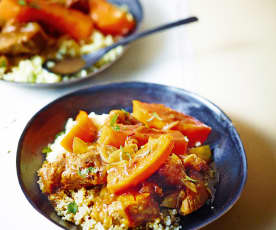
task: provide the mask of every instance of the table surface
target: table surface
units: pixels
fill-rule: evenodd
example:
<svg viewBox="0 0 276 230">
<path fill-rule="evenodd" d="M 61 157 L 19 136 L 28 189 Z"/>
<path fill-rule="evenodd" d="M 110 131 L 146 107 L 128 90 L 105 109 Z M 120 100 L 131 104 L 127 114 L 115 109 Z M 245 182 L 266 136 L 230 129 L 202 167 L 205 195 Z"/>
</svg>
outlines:
<svg viewBox="0 0 276 230">
<path fill-rule="evenodd" d="M 112 81 L 129 81 L 136 80 L 160 83 L 180 87 L 195 92 L 212 101 L 225 111 L 229 115 L 240 134 L 244 144 L 248 160 L 248 180 L 241 198 L 231 210 L 221 218 L 204 229 L 209 230 L 252 229 L 269 230 L 276 229 L 276 182 L 275 178 L 276 166 L 276 110 L 275 106 L 276 88 L 276 0 L 236 0 L 228 1 L 212 0 L 208 1 L 192 0 L 188 1 L 180 0 L 143 0 L 145 12 L 145 21 L 142 28 L 148 28 L 163 22 L 196 14 L 200 19 L 199 23 L 150 37 L 133 44 L 122 59 L 116 65 L 92 79 L 83 83 L 66 88 L 54 89 L 39 89 L 28 87 L 20 87 L 0 82 L 1 111 L 0 116 L 0 179 L 1 183 L 0 198 L 0 217 L 2 221 L 1 229 L 37 229 L 44 230 L 60 228 L 50 222 L 34 210 L 25 198 L 18 185 L 15 167 L 16 148 L 18 139 L 25 125 L 35 112 L 55 98 L 85 86 Z"/>
</svg>

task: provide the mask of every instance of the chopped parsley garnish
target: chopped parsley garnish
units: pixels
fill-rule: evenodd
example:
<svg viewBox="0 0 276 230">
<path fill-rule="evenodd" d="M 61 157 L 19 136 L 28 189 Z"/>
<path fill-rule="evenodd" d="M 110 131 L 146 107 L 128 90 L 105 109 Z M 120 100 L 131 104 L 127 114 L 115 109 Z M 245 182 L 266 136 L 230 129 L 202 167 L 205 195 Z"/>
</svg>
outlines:
<svg viewBox="0 0 276 230">
<path fill-rule="evenodd" d="M 91 172 L 92 173 L 97 173 L 98 172 L 97 168 L 91 167 L 87 167 L 89 168 L 85 168 L 81 170 L 80 168 L 78 172 L 80 176 L 85 177 Z"/>
<path fill-rule="evenodd" d="M 120 131 L 120 127 L 117 125 L 116 125 L 112 128 L 116 131 Z"/>
<path fill-rule="evenodd" d="M 7 65 L 6 61 L 4 60 L 2 60 L 0 64 L 0 68 L 5 68 Z"/>
<path fill-rule="evenodd" d="M 110 121 L 110 125 L 115 131 L 119 131 L 120 129 L 120 128 L 116 123 L 116 122 L 118 118 L 119 114 L 115 114 L 111 119 Z"/>
<path fill-rule="evenodd" d="M 153 115 L 156 119 L 161 120 L 163 119 L 155 112 L 154 111 Z"/>
<path fill-rule="evenodd" d="M 55 137 L 56 140 L 59 136 L 60 136 L 66 133 L 64 132 L 66 131 L 62 131 L 58 133 L 57 133 Z"/>
<path fill-rule="evenodd" d="M 28 6 L 32 8 L 39 9 L 39 5 L 35 4 L 37 3 L 32 2 L 28 2 L 25 0 L 18 0 L 18 4 L 22 6 Z"/>
<path fill-rule="evenodd" d="M 42 149 L 42 153 L 46 154 L 47 153 L 52 152 L 52 149 L 48 146 L 47 146 Z"/>
<path fill-rule="evenodd" d="M 185 180 L 188 181 L 195 183 L 199 182 L 198 181 L 198 180 L 192 178 L 186 175 Z"/>
<path fill-rule="evenodd" d="M 75 201 L 74 201 L 70 203 L 69 203 L 67 207 L 67 213 L 71 213 L 76 214 L 78 210 L 78 207 Z"/>
<path fill-rule="evenodd" d="M 121 111 L 122 111 L 126 114 L 124 115 L 129 115 L 129 112 L 124 109 L 121 109 Z"/>
<path fill-rule="evenodd" d="M 26 6 L 27 4 L 25 0 L 18 0 L 18 4 L 22 6 Z"/>
<path fill-rule="evenodd" d="M 151 117 L 146 121 L 148 122 L 152 121 L 154 119 L 162 120 L 162 119 L 155 111 L 152 115 L 152 117 Z"/>
</svg>

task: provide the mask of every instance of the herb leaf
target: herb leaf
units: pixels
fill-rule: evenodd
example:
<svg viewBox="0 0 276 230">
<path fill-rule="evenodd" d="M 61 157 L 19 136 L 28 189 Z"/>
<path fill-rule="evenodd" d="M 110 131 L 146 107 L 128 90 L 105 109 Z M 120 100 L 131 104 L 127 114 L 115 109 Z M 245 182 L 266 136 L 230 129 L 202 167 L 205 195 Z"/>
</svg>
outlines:
<svg viewBox="0 0 276 230">
<path fill-rule="evenodd" d="M 120 131 L 120 127 L 117 125 L 116 125 L 112 128 L 116 131 Z"/>
<path fill-rule="evenodd" d="M 81 170 L 82 169 L 79 169 L 78 174 L 83 177 L 86 177 L 90 172 L 93 173 L 97 173 L 98 171 L 98 169 L 93 167 L 87 167 L 89 168 L 85 168 Z"/>
<path fill-rule="evenodd" d="M 6 61 L 4 60 L 2 60 L 0 64 L 0 68 L 5 68 L 7 65 Z"/>
<path fill-rule="evenodd" d="M 153 115 L 156 119 L 161 120 L 163 119 L 155 112 L 154 111 Z"/>
<path fill-rule="evenodd" d="M 198 180 L 192 178 L 186 175 L 185 179 L 183 180 L 189 181 L 195 183 L 199 182 L 198 181 Z"/>
<path fill-rule="evenodd" d="M 89 167 L 88 170 L 89 172 L 96 173 L 98 172 L 98 169 L 93 167 Z"/>
<path fill-rule="evenodd" d="M 66 133 L 64 132 L 66 131 L 62 131 L 58 133 L 57 133 L 55 137 L 56 140 L 59 136 L 60 136 Z"/>
<path fill-rule="evenodd" d="M 117 120 L 119 115 L 117 114 L 116 114 L 111 118 L 110 125 L 111 126 L 113 127 L 115 124 Z"/>
<path fill-rule="evenodd" d="M 126 114 L 124 115 L 129 115 L 129 112 L 124 109 L 121 109 L 121 111 L 122 111 Z"/>
<path fill-rule="evenodd" d="M 156 119 L 161 120 L 163 119 L 155 112 L 154 112 L 151 117 L 146 121 L 149 122 L 156 118 Z"/>
<path fill-rule="evenodd" d="M 115 114 L 111 119 L 110 121 L 110 125 L 115 131 L 119 131 L 120 129 L 120 128 L 116 123 L 116 122 L 118 118 L 119 114 Z"/>
<path fill-rule="evenodd" d="M 74 201 L 70 203 L 69 203 L 67 207 L 67 213 L 71 213 L 76 214 L 78 210 L 78 207 L 75 201 Z"/>
<path fill-rule="evenodd" d="M 27 4 L 25 0 L 18 0 L 18 4 L 22 6 L 26 6 Z"/>
<path fill-rule="evenodd" d="M 47 146 L 42 149 L 42 153 L 46 154 L 47 153 L 52 152 L 52 149 L 48 146 Z"/>
</svg>

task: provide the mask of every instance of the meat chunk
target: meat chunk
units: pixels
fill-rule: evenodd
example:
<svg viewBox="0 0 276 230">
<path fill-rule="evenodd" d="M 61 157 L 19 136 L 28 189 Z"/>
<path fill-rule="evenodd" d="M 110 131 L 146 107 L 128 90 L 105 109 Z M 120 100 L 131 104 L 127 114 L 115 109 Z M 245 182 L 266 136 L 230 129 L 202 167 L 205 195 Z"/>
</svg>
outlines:
<svg viewBox="0 0 276 230">
<path fill-rule="evenodd" d="M 117 216 L 117 218 L 121 218 L 125 218 L 125 222 L 127 222 L 129 227 L 134 227 L 145 223 L 154 219 L 159 216 L 159 206 L 158 204 L 149 193 L 145 193 L 137 194 L 130 193 L 121 195 L 117 198 L 117 202 L 114 202 L 110 205 L 109 210 L 114 210 L 111 215 L 116 215 L 115 213 L 118 212 L 118 206 L 119 207 L 121 215 L 120 217 Z"/>
<path fill-rule="evenodd" d="M 65 154 L 64 154 L 59 157 L 57 161 L 53 162 L 47 162 L 42 165 L 38 172 L 39 180 L 38 182 L 43 193 L 45 193 L 49 194 L 54 192 L 58 189 L 60 185 L 61 175 L 65 168 Z"/>
<path fill-rule="evenodd" d="M 161 205 L 167 207 L 171 206 L 174 208 L 179 208 L 179 212 L 181 215 L 185 215 L 189 214 L 203 206 L 206 202 L 210 196 L 204 184 L 203 175 L 204 171 L 208 169 L 208 166 L 205 161 L 201 159 L 194 154 L 186 156 L 180 155 L 181 156 L 171 155 L 163 166 L 159 169 L 158 173 L 166 184 L 177 187 L 183 189 L 179 192 L 169 193 L 164 199 Z"/>
<path fill-rule="evenodd" d="M 0 54 L 16 55 L 19 54 L 36 54 L 40 52 L 51 43 L 51 41 L 44 32 L 40 26 L 36 23 L 29 23 L 24 25 L 13 25 L 9 24 L 5 26 L 0 34 Z"/>
<path fill-rule="evenodd" d="M 172 186 L 181 188 L 181 187 L 185 186 L 185 179 L 187 175 L 183 164 L 181 160 L 177 155 L 173 154 L 172 153 L 164 164 L 158 171 L 158 175 L 160 178 L 159 180 L 165 185 L 164 187 Z"/>
<path fill-rule="evenodd" d="M 143 224 L 154 219 L 159 216 L 159 206 L 157 202 L 151 197 L 149 193 L 144 193 L 137 196 L 136 197 L 136 202 L 125 207 L 125 211 L 131 224 L 130 226 L 137 226 L 141 224 Z"/>
<path fill-rule="evenodd" d="M 81 154 L 76 154 L 72 153 L 67 155 L 63 154 L 57 161 L 44 163 L 42 167 L 38 172 L 38 176 L 40 177 L 39 183 L 43 192 L 49 194 L 56 192 L 58 188 L 67 189 L 77 189 L 83 187 L 89 187 L 95 185 L 102 184 L 106 183 L 106 169 L 101 160 L 99 154 L 94 150 L 89 151 L 89 152 Z"/>
<path fill-rule="evenodd" d="M 167 188 L 170 186 L 177 189 L 185 191 L 185 200 L 183 195 L 181 199 L 184 199 L 183 207 L 183 213 L 186 215 L 189 206 L 189 210 L 195 210 L 200 207 L 205 203 L 209 196 L 209 194 L 204 184 L 204 178 L 202 173 L 197 170 L 206 168 L 205 167 L 204 161 L 199 158 L 199 161 L 196 157 L 187 157 L 188 161 L 182 162 L 181 158 L 179 158 L 183 156 L 179 156 L 172 154 L 165 163 L 159 170 L 157 176 L 158 174 L 159 180 L 163 182 L 163 187 Z M 172 195 L 171 190 L 167 190 L 168 194 L 166 203 L 171 202 L 170 203 L 176 204 L 176 200 L 179 199 L 178 194 Z"/>
<path fill-rule="evenodd" d="M 208 199 L 209 199 L 210 195 L 206 188 L 203 184 L 198 184 L 197 187 L 197 191 L 195 194 L 193 191 L 189 190 L 187 190 L 186 194 L 187 194 L 185 198 L 182 202 L 182 204 L 179 211 L 181 215 L 187 215 L 195 211 L 204 205 Z"/>
<path fill-rule="evenodd" d="M 134 189 L 128 191 L 128 192 L 118 195 L 112 194 L 106 187 L 102 187 L 100 192 L 95 197 L 93 207 L 90 215 L 92 219 L 96 220 L 103 224 L 104 229 L 111 229 L 111 227 L 115 225 L 119 225 L 123 224 L 127 227 L 134 227 L 154 219 L 160 215 L 159 205 L 155 200 L 151 194 L 147 193 L 141 193 Z"/>
<path fill-rule="evenodd" d="M 105 166 L 102 163 L 101 157 L 97 152 L 92 150 L 86 153 L 80 154 L 73 154 L 75 153 L 69 154 L 66 158 L 65 169 L 61 177 L 61 187 L 64 189 L 77 189 L 83 187 L 87 187 L 95 185 L 102 184 L 106 183 L 106 179 L 107 175 Z"/>
<path fill-rule="evenodd" d="M 183 200 L 186 196 L 186 192 L 184 190 L 180 190 L 180 191 L 173 192 L 164 197 L 161 204 L 160 205 L 161 207 L 174 208 L 180 208 L 181 205 Z"/>
<path fill-rule="evenodd" d="M 139 190 L 140 193 L 148 193 L 157 200 L 159 200 L 163 195 L 163 191 L 161 187 L 156 183 L 147 181 L 146 181 L 144 182 L 143 182 L 140 189 Z"/>
<path fill-rule="evenodd" d="M 186 168 L 190 168 L 200 172 L 200 171 L 205 172 L 209 169 L 209 167 L 206 161 L 202 159 L 195 154 L 192 154 L 188 155 L 183 155 L 179 157 L 182 159 L 183 164 L 185 167 Z"/>
</svg>

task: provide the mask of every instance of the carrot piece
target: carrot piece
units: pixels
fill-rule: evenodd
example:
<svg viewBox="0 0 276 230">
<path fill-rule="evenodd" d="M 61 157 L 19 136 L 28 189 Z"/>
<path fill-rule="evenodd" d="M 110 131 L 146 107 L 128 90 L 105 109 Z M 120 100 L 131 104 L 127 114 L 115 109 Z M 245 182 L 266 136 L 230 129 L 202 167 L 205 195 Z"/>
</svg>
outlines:
<svg viewBox="0 0 276 230">
<path fill-rule="evenodd" d="M 72 152 L 73 150 L 73 143 L 74 137 L 79 137 L 82 141 L 87 142 L 92 142 L 96 137 L 97 133 L 97 129 L 93 122 L 88 116 L 86 112 L 81 110 L 77 116 L 76 119 L 76 124 L 63 139 L 60 144 L 68 151 Z"/>
<path fill-rule="evenodd" d="M 145 103 L 135 100 L 133 102 L 133 116 L 137 119 L 151 127 L 159 129 L 162 129 L 169 125 L 173 124 L 172 125 L 171 129 L 180 131 L 183 135 L 188 137 L 189 141 L 189 145 L 190 147 L 194 146 L 196 142 L 204 143 L 208 136 L 211 131 L 211 128 L 193 117 L 184 114 L 171 109 L 167 107 L 162 104 L 153 104 Z"/>
<path fill-rule="evenodd" d="M 76 40 L 87 39 L 91 34 L 93 30 L 93 22 L 89 15 L 85 15 L 85 14 L 79 11 L 73 9 L 69 9 L 60 4 L 49 2 L 51 1 L 35 0 L 24 0 L 20 1 L 16 0 L 3 0 L 0 4 L 0 18 L 3 18 L 5 20 L 14 19 L 18 22 L 29 22 L 34 21 L 42 24 L 46 30 L 58 32 L 60 34 L 67 34 Z M 1 12 L 2 12 L 3 10 L 3 16 Z"/>
<path fill-rule="evenodd" d="M 128 162 L 115 166 L 113 170 L 112 167 L 109 171 L 107 179 L 107 188 L 112 192 L 117 194 L 122 192 L 129 188 L 137 185 L 152 175 L 156 171 L 160 168 L 160 167 L 166 160 L 170 154 L 174 146 L 173 141 L 173 136 L 165 134 L 167 135 L 162 135 L 157 139 L 150 139 L 148 143 L 136 153 L 133 159 Z"/>
<path fill-rule="evenodd" d="M 112 4 L 105 0 L 91 0 L 89 1 L 90 5 L 90 14 L 96 27 L 101 31 L 106 34 L 119 35 L 125 35 L 127 34 L 134 29 L 135 25 L 136 24 L 134 19 L 126 12 L 121 9 L 115 5 Z"/>
</svg>

